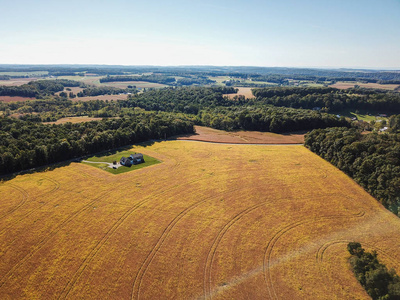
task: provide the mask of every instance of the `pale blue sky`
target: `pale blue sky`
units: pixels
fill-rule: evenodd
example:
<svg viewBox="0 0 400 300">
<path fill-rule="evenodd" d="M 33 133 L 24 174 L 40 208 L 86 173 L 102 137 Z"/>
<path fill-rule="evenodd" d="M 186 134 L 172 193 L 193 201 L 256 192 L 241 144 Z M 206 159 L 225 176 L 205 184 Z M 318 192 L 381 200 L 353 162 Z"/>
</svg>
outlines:
<svg viewBox="0 0 400 300">
<path fill-rule="evenodd" d="M 210 0 L 194 1 L 172 0 L 167 1 L 149 0 L 95 0 L 91 1 L 79 0 L 60 1 L 38 0 L 0 0 L 0 64 L 12 63 L 27 64 L 111 64 L 134 65 L 227 65 L 310 67 L 337 67 L 400 68 L 400 0 L 350 0 L 344 1 L 306 0 L 302 1 L 286 0 L 273 1 L 249 0 Z"/>
</svg>

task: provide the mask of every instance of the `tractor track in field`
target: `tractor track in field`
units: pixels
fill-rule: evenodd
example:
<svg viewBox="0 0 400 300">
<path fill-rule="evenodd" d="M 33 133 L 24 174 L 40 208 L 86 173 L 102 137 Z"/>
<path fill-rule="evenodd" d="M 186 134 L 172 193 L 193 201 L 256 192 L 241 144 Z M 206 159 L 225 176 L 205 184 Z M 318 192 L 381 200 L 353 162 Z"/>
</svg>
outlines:
<svg viewBox="0 0 400 300">
<path fill-rule="evenodd" d="M 74 213 L 68 217 L 63 221 L 51 232 L 47 236 L 42 239 L 38 243 L 34 245 L 32 250 L 28 253 L 16 264 L 5 274 L 4 273 L 3 278 L 0 282 L 0 288 L 2 287 L 13 272 L 36 253 L 52 238 L 62 229 L 77 216 L 86 210 L 99 200 L 105 197 L 110 194 L 115 190 L 119 188 L 119 186 L 114 189 L 107 191 L 100 196 L 91 201 L 79 209 Z M 121 186 L 124 184 L 120 184 Z"/>
<path fill-rule="evenodd" d="M 320 221 L 331 219 L 340 218 L 346 218 L 363 217 L 365 214 L 364 210 L 357 213 L 350 215 L 331 215 L 319 217 L 312 219 L 306 219 L 295 222 L 284 227 L 277 231 L 268 242 L 264 255 L 263 266 L 264 280 L 266 284 L 270 298 L 273 299 L 278 299 L 276 291 L 274 287 L 272 275 L 270 271 L 271 267 L 271 261 L 272 253 L 276 244 L 280 238 L 288 232 L 297 227 L 307 224 L 317 223 Z"/>
<path fill-rule="evenodd" d="M 318 267 L 318 271 L 324 285 L 325 290 L 329 290 L 334 292 L 332 285 L 332 279 L 327 270 L 322 266 L 324 259 L 324 257 L 326 250 L 335 245 L 342 244 L 347 244 L 354 241 L 349 239 L 339 239 L 337 240 L 332 240 L 325 243 L 321 245 L 318 249 L 316 253 L 316 262 Z M 384 256 L 394 264 L 392 265 L 400 266 L 400 262 L 388 253 L 385 251 L 369 243 L 363 241 L 362 244 L 374 249 L 381 255 Z"/>
<path fill-rule="evenodd" d="M 22 188 L 18 187 L 17 185 L 11 184 L 7 184 L 6 186 L 10 187 L 16 190 L 21 193 L 22 197 L 21 201 L 13 208 L 7 212 L 0 216 L 0 219 L 2 219 L 6 217 L 14 212 L 23 205 L 24 205 L 29 197 L 28 193 Z"/>
<path fill-rule="evenodd" d="M 14 226 L 19 223 L 33 213 L 47 204 L 51 202 L 51 201 L 42 204 L 38 207 L 31 210 L 25 214 L 17 220 L 13 221 L 9 226 L 7 226 L 0 231 L 0 235 L 1 235 L 5 232 L 12 226 Z M 58 181 L 51 179 L 47 177 L 42 177 L 54 183 L 56 185 L 55 186 L 52 190 L 35 197 L 31 197 L 32 200 L 32 198 L 34 199 L 40 196 L 41 197 L 54 192 L 59 189 L 60 185 Z M 12 244 L 17 238 L 15 238 L 6 249 L 3 249 L 3 256 L 7 253 Z M 28 193 L 25 194 L 28 195 Z"/>
<path fill-rule="evenodd" d="M 155 197 L 158 197 L 183 185 L 190 184 L 194 183 L 198 181 L 204 180 L 204 178 L 198 178 L 196 179 L 179 185 L 175 185 L 158 193 L 149 195 L 144 199 L 132 207 L 121 216 L 106 233 L 99 241 L 92 250 L 85 258 L 75 273 L 64 288 L 58 299 L 64 298 L 63 299 L 67 298 L 76 283 L 82 275 L 86 268 L 109 239 L 129 216 L 143 205 Z"/>
<path fill-rule="evenodd" d="M 179 221 L 186 215 L 191 211 L 199 206 L 204 203 L 211 200 L 222 196 L 228 194 L 224 191 L 213 196 L 196 202 L 179 213 L 168 225 L 164 230 L 155 245 L 152 249 L 148 254 L 146 258 L 141 265 L 140 269 L 136 275 L 132 288 L 131 299 L 139 299 L 140 295 L 140 289 L 143 279 L 148 268 L 170 233 Z M 240 189 L 238 188 L 236 189 L 231 189 L 228 193 L 233 193 Z"/>
<path fill-rule="evenodd" d="M 212 281 L 211 274 L 212 268 L 212 264 L 218 247 L 220 242 L 228 230 L 237 222 L 243 217 L 256 209 L 260 207 L 268 204 L 267 202 L 263 202 L 252 206 L 238 213 L 227 223 L 220 229 L 211 246 L 210 250 L 208 251 L 205 265 L 203 274 L 204 278 L 204 299 L 211 299 L 212 297 L 211 289 Z"/>
</svg>

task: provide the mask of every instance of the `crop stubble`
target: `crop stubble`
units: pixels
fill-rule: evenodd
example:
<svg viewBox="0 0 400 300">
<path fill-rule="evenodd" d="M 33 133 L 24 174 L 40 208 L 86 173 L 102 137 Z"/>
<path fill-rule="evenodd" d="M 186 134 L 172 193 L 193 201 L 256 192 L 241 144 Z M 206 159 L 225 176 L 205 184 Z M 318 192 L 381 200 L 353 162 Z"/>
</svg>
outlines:
<svg viewBox="0 0 400 300">
<path fill-rule="evenodd" d="M 230 145 L 180 141 L 167 141 L 144 147 L 138 146 L 133 150 L 160 159 L 163 163 L 128 173 L 113 175 L 92 167 L 76 163 L 44 173 L 24 175 L 1 184 L 0 227 L 0 298 L 39 298 L 192 299 L 261 298 L 265 299 L 310 298 L 316 299 L 347 298 L 363 299 L 367 296 L 352 274 L 347 264 L 346 242 L 356 240 L 377 251 L 382 261 L 399 271 L 399 241 L 393 238 L 400 228 L 399 220 L 387 211 L 344 174 L 301 146 L 276 146 Z"/>
</svg>

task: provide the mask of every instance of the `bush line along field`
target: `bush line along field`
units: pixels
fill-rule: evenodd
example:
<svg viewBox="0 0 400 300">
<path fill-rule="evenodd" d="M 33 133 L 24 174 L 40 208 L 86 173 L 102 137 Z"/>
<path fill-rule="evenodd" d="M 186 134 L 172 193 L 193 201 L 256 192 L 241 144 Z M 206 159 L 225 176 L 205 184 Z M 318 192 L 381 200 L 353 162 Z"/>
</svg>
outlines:
<svg viewBox="0 0 400 300">
<path fill-rule="evenodd" d="M 134 146 L 131 151 L 153 156 L 162 163 L 128 173 L 113 175 L 93 167 L 78 163 L 46 172 L 22 175 L 0 184 L 2 199 L 0 207 L 0 298 L 5 299 L 25 298 L 60 299 L 92 298 L 137 299 L 334 299 L 366 299 L 368 295 L 357 281 L 349 267 L 346 246 L 351 241 L 359 241 L 367 250 L 376 249 L 383 263 L 399 272 L 400 242 L 396 235 L 400 229 L 400 220 L 389 212 L 347 176 L 302 146 L 265 146 L 216 144 L 181 141 L 166 141 L 146 146 Z"/>
</svg>

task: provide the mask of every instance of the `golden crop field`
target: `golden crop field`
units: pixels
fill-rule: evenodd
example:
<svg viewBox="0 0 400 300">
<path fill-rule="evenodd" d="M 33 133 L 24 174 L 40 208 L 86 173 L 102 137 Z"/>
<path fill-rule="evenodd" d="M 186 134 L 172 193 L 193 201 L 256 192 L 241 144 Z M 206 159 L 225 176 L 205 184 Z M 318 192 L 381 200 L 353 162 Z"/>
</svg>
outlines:
<svg viewBox="0 0 400 300">
<path fill-rule="evenodd" d="M 348 241 L 358 241 L 367 249 L 377 249 L 380 261 L 400 272 L 400 220 L 389 212 L 344 174 L 302 146 L 229 145 L 186 141 L 167 141 L 145 146 L 135 146 L 133 151 L 144 153 L 162 161 L 162 163 L 128 173 L 113 175 L 91 166 L 75 163 L 51 171 L 22 175 L 0 184 L 0 299 L 28 298 L 33 299 L 369 299 L 367 295 L 354 277 L 347 262 L 349 255 L 346 249 Z"/>
</svg>

